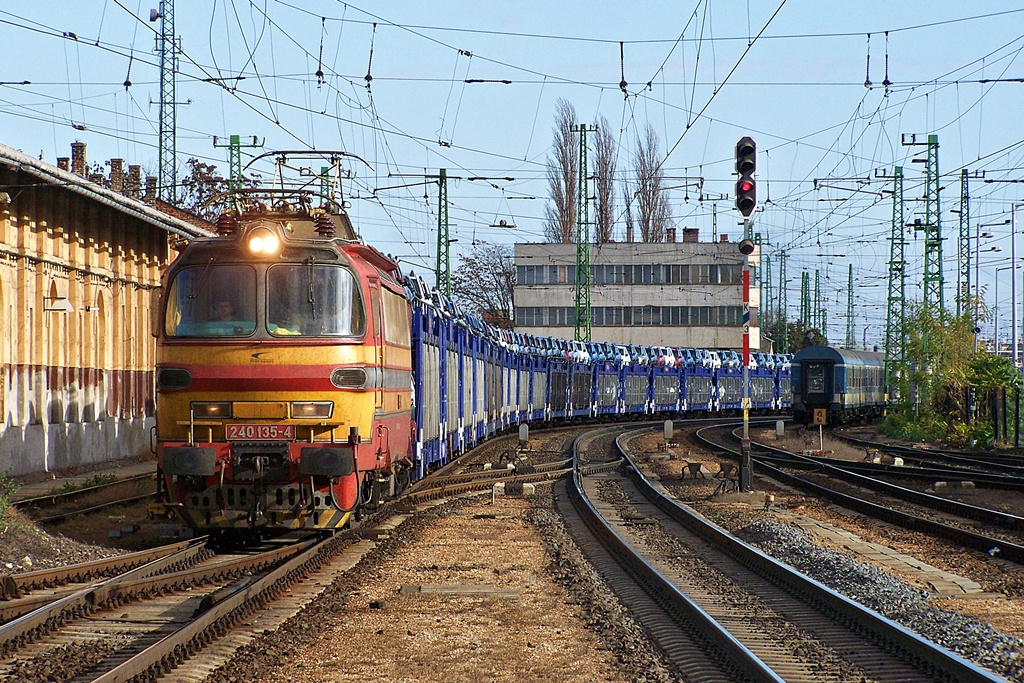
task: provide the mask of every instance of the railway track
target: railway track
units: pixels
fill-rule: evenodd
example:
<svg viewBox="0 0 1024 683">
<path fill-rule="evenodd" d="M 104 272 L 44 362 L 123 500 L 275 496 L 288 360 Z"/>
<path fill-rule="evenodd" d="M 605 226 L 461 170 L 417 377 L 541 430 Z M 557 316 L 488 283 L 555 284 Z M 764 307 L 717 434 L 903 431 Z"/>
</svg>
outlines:
<svg viewBox="0 0 1024 683">
<path fill-rule="evenodd" d="M 75 515 L 94 513 L 116 506 L 152 499 L 155 495 L 155 473 L 139 475 L 67 490 L 57 490 L 44 494 L 14 501 L 14 506 L 26 513 L 38 524 L 50 524 L 62 521 Z M 149 490 L 140 492 L 144 488 Z"/>
<path fill-rule="evenodd" d="M 850 471 L 846 462 L 807 457 L 758 443 L 751 443 L 757 454 L 752 460 L 755 471 L 776 481 L 887 523 L 948 541 L 962 547 L 1024 565 L 1024 540 L 1020 532 L 1024 525 L 1024 518 L 1007 512 L 976 506 L 914 490 Z M 724 430 L 719 425 L 696 431 L 695 438 L 708 446 L 739 457 L 739 450 L 707 433 Z M 840 480 L 853 486 L 844 492 L 833 484 L 826 485 L 826 480 Z M 874 501 L 859 493 L 858 488 L 879 493 Z M 738 438 L 733 430 L 726 430 L 729 441 L 738 443 Z M 816 477 L 795 475 L 789 469 L 811 473 Z M 1006 531 L 994 536 L 992 524 Z M 893 506 L 892 500 L 902 502 L 904 506 Z M 941 515 L 927 514 L 928 510 L 938 511 Z"/>
<path fill-rule="evenodd" d="M 259 552 L 215 555 L 205 544 L 187 544 L 113 577 L 51 589 L 48 595 L 31 595 L 8 601 L 12 606 L 20 600 L 38 600 L 41 604 L 0 626 L 0 679 L 31 680 L 47 674 L 63 681 L 112 683 L 133 680 L 148 680 L 174 670 L 174 680 L 201 680 L 253 637 L 293 615 L 376 546 L 376 540 L 414 514 L 456 496 L 489 489 L 496 483 L 514 484 L 566 476 L 565 461 L 556 461 L 526 475 L 507 470 L 502 477 L 462 477 L 456 482 L 435 482 L 432 476 L 395 503 L 383 507 L 357 527 L 320 541 L 282 546 Z M 11 578 L 11 596 L 22 594 L 22 587 L 59 583 L 59 578 L 29 580 L 23 575 Z M 97 567 L 63 570 L 69 581 L 117 570 Z M 121 561 L 125 566 L 145 561 L 138 557 Z M 501 448 L 500 438 L 488 443 Z M 191 659 L 202 649 L 204 657 Z"/>
<path fill-rule="evenodd" d="M 859 672 L 870 681 L 994 681 L 1000 678 L 889 621 L 796 572 L 718 528 L 665 495 L 626 459 L 620 438 L 597 445 L 601 458 L 624 457 L 626 474 L 575 475 L 569 489 L 576 510 L 632 579 L 622 592 L 636 594 L 635 584 L 642 585 L 649 598 L 640 607 L 643 620 L 684 676 L 707 680 L 810 681 L 845 680 Z"/>
</svg>

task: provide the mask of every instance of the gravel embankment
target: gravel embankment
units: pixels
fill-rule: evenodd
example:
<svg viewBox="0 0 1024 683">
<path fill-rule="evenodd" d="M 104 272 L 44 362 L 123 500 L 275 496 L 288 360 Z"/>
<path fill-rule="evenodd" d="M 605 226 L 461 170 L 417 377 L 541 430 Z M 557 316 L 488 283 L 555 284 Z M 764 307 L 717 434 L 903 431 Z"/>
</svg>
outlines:
<svg viewBox="0 0 1024 683">
<path fill-rule="evenodd" d="M 810 535 L 787 525 L 762 519 L 737 532 L 739 537 L 833 589 L 934 642 L 1011 680 L 1024 682 L 1024 640 L 1001 633 L 987 624 L 954 612 L 937 609 L 928 605 L 928 593 L 913 588 L 878 567 L 858 562 L 846 556 L 817 546 Z"/>
</svg>

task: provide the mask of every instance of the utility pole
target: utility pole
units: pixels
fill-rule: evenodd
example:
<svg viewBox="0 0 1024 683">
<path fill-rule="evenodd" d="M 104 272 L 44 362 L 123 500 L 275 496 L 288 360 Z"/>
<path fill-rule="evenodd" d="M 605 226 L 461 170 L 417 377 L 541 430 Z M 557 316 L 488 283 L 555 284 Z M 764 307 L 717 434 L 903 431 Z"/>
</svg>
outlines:
<svg viewBox="0 0 1024 683">
<path fill-rule="evenodd" d="M 904 251 L 905 243 L 904 234 L 903 174 L 902 168 L 897 166 L 894 170 L 893 181 L 893 207 L 890 242 L 890 251 L 886 322 L 884 348 L 885 358 L 885 372 L 887 391 L 890 399 L 897 397 L 899 379 L 905 360 L 905 299 L 906 277 Z"/>
<path fill-rule="evenodd" d="M 820 286 L 820 271 L 816 268 L 814 276 L 814 294 L 813 307 L 814 325 L 824 336 L 824 312 L 822 305 Z"/>
<path fill-rule="evenodd" d="M 257 136 L 253 136 L 251 144 L 242 144 L 239 135 L 229 135 L 229 144 L 219 144 L 217 135 L 213 139 L 213 146 L 216 148 L 227 148 L 229 151 L 229 178 L 228 176 L 229 189 L 233 190 L 237 189 L 241 186 L 242 180 L 241 148 L 258 148 L 263 146 L 263 143 L 259 142 Z"/>
<path fill-rule="evenodd" d="M 451 294 L 450 245 L 459 240 L 450 238 L 449 207 L 447 184 L 448 179 L 476 181 L 491 181 L 502 180 L 508 182 L 516 181 L 514 177 L 488 177 L 476 176 L 465 178 L 458 176 L 448 176 L 446 169 L 439 169 L 439 174 L 405 174 L 401 173 L 389 174 L 388 178 L 423 178 L 423 182 L 414 183 L 414 185 L 425 185 L 437 181 L 439 189 L 438 200 L 438 231 L 435 274 L 435 288 L 447 296 Z M 408 188 L 411 184 L 374 188 L 374 194 L 387 190 Z M 427 197 L 424 193 L 425 202 Z"/>
<path fill-rule="evenodd" d="M 590 341 L 592 332 L 591 321 L 590 238 L 588 186 L 587 135 L 588 130 L 586 124 L 579 124 L 580 144 L 579 173 L 577 203 L 575 296 L 575 340 Z"/>
<path fill-rule="evenodd" d="M 451 296 L 450 259 L 449 218 L 448 206 L 447 175 L 446 169 L 442 168 L 439 172 L 438 181 L 439 186 L 438 223 L 438 235 L 436 263 L 436 288 L 447 296 Z"/>
<path fill-rule="evenodd" d="M 789 353 L 788 325 L 787 312 L 787 291 L 786 268 L 786 254 L 785 250 L 781 250 L 779 256 L 779 294 L 778 313 L 779 327 L 781 328 L 780 353 Z"/>
<path fill-rule="evenodd" d="M 853 266 L 850 262 L 848 273 L 847 304 L 847 327 L 845 345 L 847 349 L 854 349 L 856 345 L 855 340 L 854 309 L 853 276 Z"/>
<path fill-rule="evenodd" d="M 241 150 L 243 147 L 250 148 L 255 148 L 262 147 L 262 143 L 258 142 L 257 136 L 253 135 L 252 144 L 242 144 L 239 135 L 230 135 L 228 144 L 219 144 L 217 135 L 213 139 L 213 146 L 216 148 L 227 148 L 229 151 L 229 169 L 228 184 L 229 190 L 235 190 L 240 188 L 242 184 Z M 326 166 L 323 171 L 327 171 Z M 237 207 L 237 199 L 235 203 Z"/>
<path fill-rule="evenodd" d="M 175 88 L 177 65 L 176 41 L 174 29 L 174 11 L 173 0 L 161 0 L 158 11 L 151 10 L 150 21 L 161 18 L 161 29 L 156 38 L 160 61 L 159 145 L 158 168 L 158 196 L 164 201 L 170 204 L 176 204 L 176 117 Z"/>
<path fill-rule="evenodd" d="M 971 294 L 970 278 L 971 270 L 971 263 L 969 225 L 970 218 L 969 205 L 969 173 L 965 167 L 961 172 L 961 194 L 959 218 L 959 258 L 958 262 L 959 270 L 959 276 L 957 282 L 957 297 L 956 310 L 958 318 L 963 312 L 963 307 L 968 305 L 968 300 Z M 972 322 L 972 326 L 977 323 Z"/>
<path fill-rule="evenodd" d="M 801 290 L 801 324 L 805 330 L 812 326 L 811 315 L 810 289 L 809 274 L 807 270 L 802 271 Z"/>
<path fill-rule="evenodd" d="M 925 218 L 922 224 L 915 223 L 915 230 L 922 230 L 924 234 L 924 263 L 923 284 L 924 292 L 923 299 L 925 306 L 937 306 L 940 317 L 944 310 L 944 287 L 940 204 L 939 200 L 938 143 L 937 135 L 931 134 L 927 135 L 927 142 L 918 142 L 915 134 L 903 134 L 901 143 L 905 146 L 927 146 L 927 152 L 925 162 L 926 179 L 925 186 Z"/>
<path fill-rule="evenodd" d="M 761 279 L 763 311 L 762 312 L 763 320 L 769 322 L 775 319 L 775 307 L 772 277 L 771 258 L 766 255 L 762 257 L 763 265 L 763 273 Z"/>
</svg>

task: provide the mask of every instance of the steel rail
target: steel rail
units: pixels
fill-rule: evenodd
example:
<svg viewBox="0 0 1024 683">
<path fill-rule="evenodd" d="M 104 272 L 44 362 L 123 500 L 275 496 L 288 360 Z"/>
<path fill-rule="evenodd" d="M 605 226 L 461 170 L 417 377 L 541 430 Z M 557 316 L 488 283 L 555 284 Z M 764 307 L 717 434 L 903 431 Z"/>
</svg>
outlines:
<svg viewBox="0 0 1024 683">
<path fill-rule="evenodd" d="M 149 562 L 117 576 L 98 582 L 55 600 L 31 612 L 0 626 L 0 656 L 22 646 L 67 620 L 90 612 L 100 606 L 100 602 L 111 594 L 117 585 L 149 577 L 161 572 L 199 560 L 210 551 L 203 544 L 194 544 Z"/>
<path fill-rule="evenodd" d="M 651 502 L 673 519 L 722 549 L 737 561 L 834 619 L 846 625 L 887 650 L 898 652 L 901 659 L 917 668 L 938 678 L 961 683 L 986 683 L 1005 682 L 1002 678 L 955 654 L 795 570 L 704 519 L 677 501 L 664 495 L 638 468 L 622 447 L 619 436 L 616 442 L 625 462 L 626 474 Z"/>
<path fill-rule="evenodd" d="M 18 499 L 11 502 L 14 506 L 20 508 L 44 505 L 53 507 L 63 500 L 68 500 L 116 486 L 149 479 L 156 480 L 156 473 L 150 473 L 123 478 L 116 481 L 65 491 L 53 491 L 49 493 L 28 498 Z"/>
<path fill-rule="evenodd" d="M 65 583 L 85 581 L 97 576 L 130 569 L 183 549 L 194 543 L 194 541 L 184 541 L 146 550 L 53 568 L 37 570 L 4 576 L 0 582 L 0 601 L 21 598 L 26 592 L 44 588 L 51 588 Z"/>
<path fill-rule="evenodd" d="M 767 476 L 799 489 L 827 499 L 844 507 L 905 528 L 948 540 L 958 545 L 1024 564 L 1024 545 L 963 529 L 913 515 L 849 495 L 786 472 L 762 458 L 754 458 L 754 464 Z M 701 434 L 699 429 L 695 437 L 714 447 L 734 453 L 738 452 Z"/>
<path fill-rule="evenodd" d="M 584 475 L 578 467 L 574 471 L 568 488 L 571 500 L 587 526 L 629 575 L 657 602 L 662 605 L 681 622 L 686 631 L 706 649 L 723 669 L 739 678 L 758 683 L 780 683 L 784 680 L 769 668 L 751 651 L 632 548 L 603 518 L 585 494 L 582 481 Z M 580 462 L 579 452 L 582 436 L 573 443 L 574 457 Z M 615 463 L 628 463 L 625 458 Z"/>
</svg>

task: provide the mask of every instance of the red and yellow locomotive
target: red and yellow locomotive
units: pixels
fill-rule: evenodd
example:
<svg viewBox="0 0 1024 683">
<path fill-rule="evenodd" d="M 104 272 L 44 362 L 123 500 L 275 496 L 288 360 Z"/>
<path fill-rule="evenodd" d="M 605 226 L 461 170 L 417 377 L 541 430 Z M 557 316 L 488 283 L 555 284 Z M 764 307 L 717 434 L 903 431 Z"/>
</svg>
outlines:
<svg viewBox="0 0 1024 683">
<path fill-rule="evenodd" d="M 409 309 L 396 262 L 358 240 L 347 214 L 333 203 L 314 210 L 309 192 L 259 190 L 235 194 L 236 209 L 223 213 L 217 223 L 217 236 L 190 241 L 166 271 L 154 326 L 157 336 L 157 448 L 162 512 L 175 513 L 190 527 L 201 532 L 264 535 L 285 531 L 334 531 L 408 484 L 411 464 L 412 398 Z"/>
</svg>

